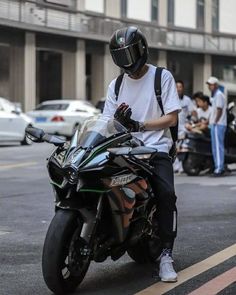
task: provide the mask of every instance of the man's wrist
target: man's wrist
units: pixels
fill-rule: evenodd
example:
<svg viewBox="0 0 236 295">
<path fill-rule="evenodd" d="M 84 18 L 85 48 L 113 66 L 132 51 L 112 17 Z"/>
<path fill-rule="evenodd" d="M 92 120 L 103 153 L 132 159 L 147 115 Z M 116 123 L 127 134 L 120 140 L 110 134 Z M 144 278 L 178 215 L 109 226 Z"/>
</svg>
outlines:
<svg viewBox="0 0 236 295">
<path fill-rule="evenodd" d="M 143 132 L 146 131 L 145 126 L 145 122 L 139 122 L 139 132 Z"/>
</svg>

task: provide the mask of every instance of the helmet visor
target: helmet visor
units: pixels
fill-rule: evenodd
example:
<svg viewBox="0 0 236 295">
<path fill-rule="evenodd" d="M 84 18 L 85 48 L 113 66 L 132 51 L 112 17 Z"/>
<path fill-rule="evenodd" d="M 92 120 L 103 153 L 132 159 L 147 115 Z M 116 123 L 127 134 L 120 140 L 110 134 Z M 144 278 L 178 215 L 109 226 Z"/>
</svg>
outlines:
<svg viewBox="0 0 236 295">
<path fill-rule="evenodd" d="M 144 50 L 143 45 L 141 40 L 137 42 L 137 43 L 129 45 L 116 49 L 112 49 L 110 50 L 114 63 L 120 67 L 128 67 L 132 65 L 138 61 L 142 56 L 144 54 Z"/>
</svg>

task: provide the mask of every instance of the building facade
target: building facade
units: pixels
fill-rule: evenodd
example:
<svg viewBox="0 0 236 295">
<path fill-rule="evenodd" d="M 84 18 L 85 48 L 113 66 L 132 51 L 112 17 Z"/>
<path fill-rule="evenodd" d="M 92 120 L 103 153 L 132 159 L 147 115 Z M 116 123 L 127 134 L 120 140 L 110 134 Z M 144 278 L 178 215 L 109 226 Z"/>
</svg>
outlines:
<svg viewBox="0 0 236 295">
<path fill-rule="evenodd" d="M 205 82 L 210 75 L 216 75 L 225 86 L 228 92 L 229 99 L 236 99 L 236 19 L 233 14 L 236 9 L 236 0 L 85 0 L 0 0 L 0 96 L 8 98 L 12 101 L 20 103 L 25 111 L 33 109 L 35 105 L 45 100 L 65 98 L 80 99 L 88 99 L 94 103 L 106 94 L 106 90 L 111 80 L 121 72 L 113 63 L 110 57 L 108 43 L 111 35 L 116 29 L 130 25 L 138 26 L 146 36 L 150 47 L 150 54 L 149 59 L 151 63 L 167 67 L 173 74 L 175 78 L 183 80 L 186 86 L 186 90 L 189 95 L 198 90 L 207 91 Z"/>
</svg>

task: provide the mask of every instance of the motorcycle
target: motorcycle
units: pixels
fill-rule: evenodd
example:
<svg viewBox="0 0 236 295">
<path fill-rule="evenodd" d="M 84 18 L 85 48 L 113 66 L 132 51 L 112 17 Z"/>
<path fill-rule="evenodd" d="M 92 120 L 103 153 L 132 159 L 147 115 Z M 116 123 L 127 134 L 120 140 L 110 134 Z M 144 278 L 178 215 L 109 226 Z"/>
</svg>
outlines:
<svg viewBox="0 0 236 295">
<path fill-rule="evenodd" d="M 42 259 L 42 270 L 44 279 L 49 289 L 56 294 L 66 294 L 74 291 L 83 280 L 89 267 L 91 261 L 102 262 L 109 256 L 115 261 L 127 252 L 132 259 L 138 263 L 155 262 L 161 253 L 162 247 L 158 232 L 158 212 L 152 188 L 152 177 L 155 173 L 151 163 L 157 150 L 143 146 L 142 142 L 132 136 L 130 132 L 116 120 L 100 118 L 86 121 L 80 131 L 76 131 L 70 143 L 64 141 L 56 136 L 45 134 L 43 130 L 35 128 L 27 128 L 27 137 L 36 142 L 47 142 L 57 146 L 48 160 L 47 166 L 50 180 L 55 194 L 55 215 L 49 226 L 44 243 Z"/>
<path fill-rule="evenodd" d="M 205 170 L 210 172 L 214 172 L 214 166 L 212 153 L 211 146 L 211 141 L 210 134 L 189 132 L 184 139 L 179 142 L 178 158 L 182 161 L 183 165 L 183 169 L 186 174 L 190 176 L 197 176 L 201 172 Z M 235 104 L 231 102 L 228 106 L 227 121 L 227 126 L 225 138 L 225 164 L 236 163 L 236 123 L 235 116 L 233 111 Z"/>
</svg>

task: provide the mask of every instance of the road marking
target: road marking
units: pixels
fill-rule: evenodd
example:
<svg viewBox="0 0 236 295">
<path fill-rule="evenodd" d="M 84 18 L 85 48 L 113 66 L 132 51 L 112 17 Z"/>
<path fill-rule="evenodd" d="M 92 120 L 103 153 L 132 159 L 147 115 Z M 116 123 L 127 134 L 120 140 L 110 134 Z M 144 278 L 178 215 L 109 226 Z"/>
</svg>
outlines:
<svg viewBox="0 0 236 295">
<path fill-rule="evenodd" d="M 26 162 L 24 163 L 9 164 L 5 165 L 0 165 L 0 170 L 5 169 L 19 168 L 23 167 L 32 166 L 37 164 L 37 162 Z"/>
<path fill-rule="evenodd" d="M 0 231 L 0 237 L 2 235 L 12 233 L 10 232 L 4 231 Z"/>
<path fill-rule="evenodd" d="M 217 294 L 233 283 L 236 282 L 236 267 L 233 268 L 220 275 L 216 277 L 210 281 L 203 285 L 199 288 L 188 294 L 189 295 L 203 295 L 201 294 L 208 295 L 215 295 Z"/>
<path fill-rule="evenodd" d="M 206 259 L 187 268 L 183 270 L 178 273 L 178 282 L 174 283 L 166 283 L 160 282 L 156 283 L 145 289 L 135 294 L 138 295 L 160 295 L 165 293 L 173 289 L 192 278 L 216 266 L 230 258 L 231 258 L 236 255 L 236 244 L 233 245 L 211 256 Z"/>
</svg>

